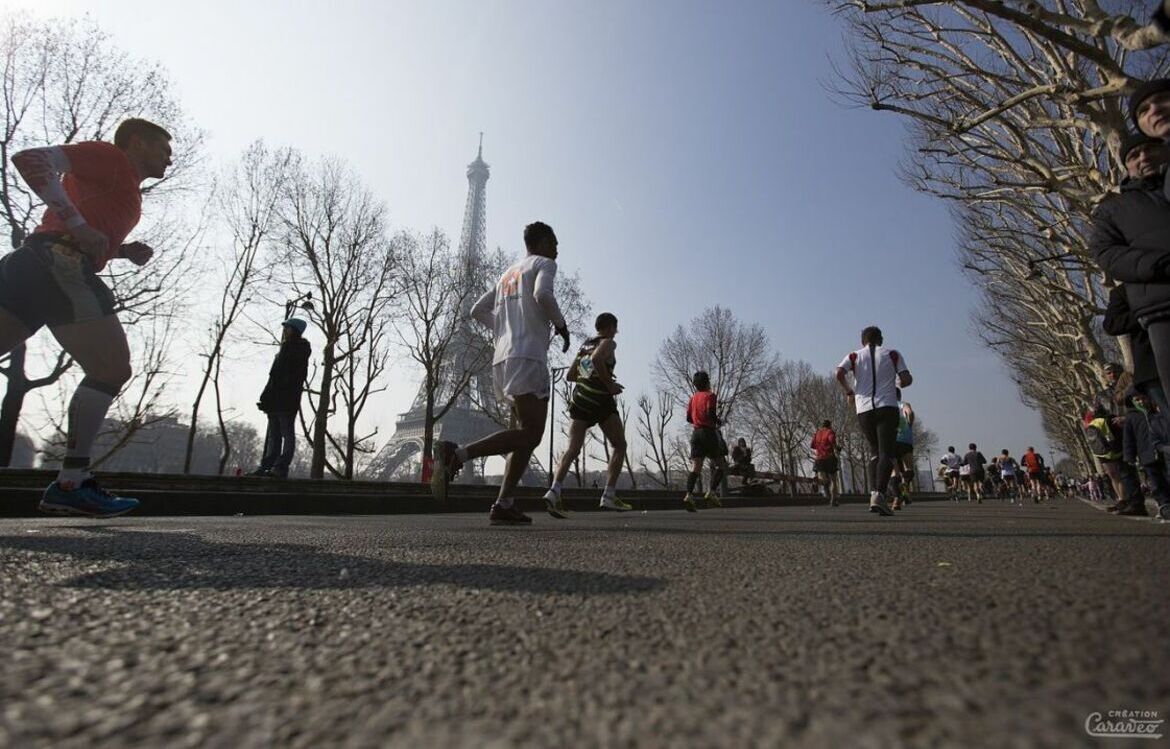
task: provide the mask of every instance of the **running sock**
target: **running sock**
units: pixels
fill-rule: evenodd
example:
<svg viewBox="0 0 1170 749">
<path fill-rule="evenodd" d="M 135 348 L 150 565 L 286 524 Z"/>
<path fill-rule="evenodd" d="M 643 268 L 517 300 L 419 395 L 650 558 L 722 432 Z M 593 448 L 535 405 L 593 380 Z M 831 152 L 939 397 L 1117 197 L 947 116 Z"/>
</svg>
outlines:
<svg viewBox="0 0 1170 749">
<path fill-rule="evenodd" d="M 91 476 L 88 469 L 91 449 L 103 421 L 118 390 L 86 376 L 74 392 L 68 410 L 66 454 L 57 479 L 58 485 L 67 490 L 74 489 Z"/>
<path fill-rule="evenodd" d="M 607 485 L 604 489 L 603 493 L 603 497 L 605 498 L 614 499 L 616 492 L 616 485 Z"/>
<path fill-rule="evenodd" d="M 496 505 L 503 509 L 508 509 L 512 507 L 514 502 L 514 498 L 509 497 L 505 498 L 497 498 Z"/>
<path fill-rule="evenodd" d="M 550 489 L 554 492 L 560 497 L 562 490 L 562 482 L 555 479 Z"/>
<path fill-rule="evenodd" d="M 699 473 L 695 472 L 693 473 L 689 473 L 687 479 L 687 493 L 693 493 L 695 489 L 695 485 L 699 477 Z"/>
<path fill-rule="evenodd" d="M 463 447 L 458 447 L 455 451 L 455 458 L 460 464 L 465 463 L 469 460 L 467 449 Z"/>
<path fill-rule="evenodd" d="M 722 468 L 716 468 L 712 474 L 711 487 L 710 492 L 717 493 L 722 483 L 724 472 Z"/>
</svg>

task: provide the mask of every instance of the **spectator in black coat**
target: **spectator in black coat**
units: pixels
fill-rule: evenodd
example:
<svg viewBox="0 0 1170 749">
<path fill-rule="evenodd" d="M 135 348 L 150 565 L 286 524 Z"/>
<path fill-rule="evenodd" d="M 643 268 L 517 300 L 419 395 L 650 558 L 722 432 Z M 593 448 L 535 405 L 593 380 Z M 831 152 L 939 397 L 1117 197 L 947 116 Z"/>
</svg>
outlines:
<svg viewBox="0 0 1170 749">
<path fill-rule="evenodd" d="M 1093 214 L 1089 245 L 1090 252 L 1109 275 L 1124 284 L 1126 301 L 1132 316 L 1146 331 L 1161 385 L 1161 393 L 1147 389 L 1158 404 L 1165 404 L 1170 390 L 1170 201 L 1163 191 L 1168 148 L 1158 140 L 1145 135 L 1133 135 L 1125 142 L 1122 153 L 1129 177 L 1122 184 L 1120 194 L 1105 199 Z"/>
<path fill-rule="evenodd" d="M 257 405 L 268 417 L 268 424 L 264 455 L 260 466 L 252 475 L 264 476 L 287 477 L 295 451 L 295 420 L 298 412 L 306 378 L 311 348 L 303 336 L 307 326 L 304 320 L 291 318 L 282 323 L 282 342 L 270 370 L 268 380 Z"/>
<path fill-rule="evenodd" d="M 1123 440 L 1123 460 L 1129 465 L 1140 464 L 1151 488 L 1151 492 L 1159 507 L 1158 514 L 1160 519 L 1170 520 L 1170 483 L 1167 479 L 1165 460 L 1157 445 L 1164 444 L 1167 436 L 1152 401 L 1139 391 L 1131 390 L 1127 399 L 1129 408 L 1124 425 Z M 1131 471 L 1124 476 L 1126 501 L 1116 511 L 1121 515 L 1146 516 L 1145 499 L 1136 474 Z"/>
</svg>

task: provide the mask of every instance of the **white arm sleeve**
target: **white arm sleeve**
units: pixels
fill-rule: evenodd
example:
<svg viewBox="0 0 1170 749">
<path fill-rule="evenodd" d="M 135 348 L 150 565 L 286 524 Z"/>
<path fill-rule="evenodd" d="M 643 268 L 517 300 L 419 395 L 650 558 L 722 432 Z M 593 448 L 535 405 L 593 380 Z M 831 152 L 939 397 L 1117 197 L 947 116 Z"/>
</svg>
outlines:
<svg viewBox="0 0 1170 749">
<path fill-rule="evenodd" d="M 58 146 L 50 146 L 24 150 L 13 155 L 12 161 L 28 185 L 63 222 L 68 229 L 87 224 L 65 191 L 60 178 L 72 168 L 65 150 Z"/>
<path fill-rule="evenodd" d="M 562 329 L 566 327 L 565 321 L 555 297 L 555 287 L 556 265 L 552 260 L 542 264 L 537 273 L 534 285 L 534 297 L 556 329 Z"/>
<path fill-rule="evenodd" d="M 470 311 L 470 317 L 488 328 L 494 327 L 495 288 L 493 288 L 481 296 L 472 307 Z"/>
</svg>

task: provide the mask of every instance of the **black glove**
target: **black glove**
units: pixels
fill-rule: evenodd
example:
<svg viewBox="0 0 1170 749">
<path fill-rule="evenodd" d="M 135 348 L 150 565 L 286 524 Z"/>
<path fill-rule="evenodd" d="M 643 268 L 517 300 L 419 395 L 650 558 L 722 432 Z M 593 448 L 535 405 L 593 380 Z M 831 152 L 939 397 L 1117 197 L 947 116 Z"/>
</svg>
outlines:
<svg viewBox="0 0 1170 749">
<path fill-rule="evenodd" d="M 556 328 L 556 333 L 562 337 L 563 341 L 562 353 L 567 353 L 570 347 L 570 335 L 567 327 Z"/>
</svg>

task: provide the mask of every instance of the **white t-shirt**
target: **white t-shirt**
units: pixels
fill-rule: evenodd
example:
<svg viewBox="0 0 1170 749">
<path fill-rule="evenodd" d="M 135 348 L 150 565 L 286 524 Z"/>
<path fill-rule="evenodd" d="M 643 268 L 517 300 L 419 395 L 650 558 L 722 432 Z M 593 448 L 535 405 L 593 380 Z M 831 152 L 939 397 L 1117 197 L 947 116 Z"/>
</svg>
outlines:
<svg viewBox="0 0 1170 749">
<path fill-rule="evenodd" d="M 565 322 L 554 295 L 554 288 L 557 266 L 553 259 L 530 254 L 509 268 L 501 277 L 493 289 L 484 294 L 472 308 L 470 316 L 493 330 L 495 343 L 492 365 L 511 359 L 527 359 L 547 363 L 547 353 L 551 332 L 550 327 L 565 327 Z"/>
<path fill-rule="evenodd" d="M 879 346 L 875 348 L 877 366 L 875 379 L 870 356 L 870 348 L 866 346 L 847 355 L 837 367 L 854 376 L 855 406 L 858 414 L 884 407 L 897 407 L 897 374 L 908 370 L 908 364 L 898 351 Z"/>
<path fill-rule="evenodd" d="M 952 471 L 959 470 L 962 465 L 962 458 L 956 454 L 948 452 L 942 457 L 942 462 L 947 467 L 948 471 Z"/>
</svg>

